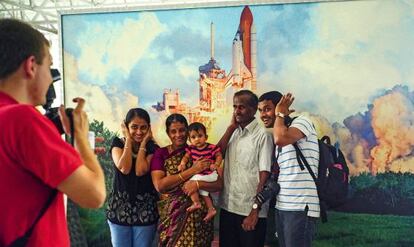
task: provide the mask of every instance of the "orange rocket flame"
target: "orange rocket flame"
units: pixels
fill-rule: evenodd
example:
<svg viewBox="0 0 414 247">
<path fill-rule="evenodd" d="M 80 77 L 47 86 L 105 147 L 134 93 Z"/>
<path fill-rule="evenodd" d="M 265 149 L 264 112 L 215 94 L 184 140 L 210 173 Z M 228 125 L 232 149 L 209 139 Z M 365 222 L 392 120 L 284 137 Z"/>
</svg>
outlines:
<svg viewBox="0 0 414 247">
<path fill-rule="evenodd" d="M 372 122 L 371 122 L 378 145 L 371 149 L 372 162 L 371 173 L 375 175 L 379 172 L 383 172 L 392 170 L 396 171 L 392 165 L 392 163 L 398 159 L 405 158 L 412 154 L 414 142 L 414 127 L 412 123 L 414 122 L 414 106 L 412 101 L 405 95 L 399 91 L 395 90 L 388 94 L 378 98 L 373 103 L 373 107 L 371 112 L 372 116 Z"/>
</svg>

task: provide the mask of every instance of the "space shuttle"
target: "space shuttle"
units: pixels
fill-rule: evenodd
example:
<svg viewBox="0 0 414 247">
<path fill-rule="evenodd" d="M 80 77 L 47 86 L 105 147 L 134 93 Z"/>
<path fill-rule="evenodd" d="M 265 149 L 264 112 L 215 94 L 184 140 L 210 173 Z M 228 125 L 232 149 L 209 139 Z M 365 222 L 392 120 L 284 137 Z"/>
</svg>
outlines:
<svg viewBox="0 0 414 247">
<path fill-rule="evenodd" d="M 256 66 L 257 62 L 257 48 L 256 29 L 253 23 L 253 16 L 248 6 L 245 6 L 242 12 L 238 29 L 233 40 L 232 49 L 232 68 L 227 77 L 228 79 L 226 84 L 226 88 L 231 86 L 236 91 L 242 89 L 248 89 L 254 91 L 257 89 L 257 70 Z"/>
</svg>

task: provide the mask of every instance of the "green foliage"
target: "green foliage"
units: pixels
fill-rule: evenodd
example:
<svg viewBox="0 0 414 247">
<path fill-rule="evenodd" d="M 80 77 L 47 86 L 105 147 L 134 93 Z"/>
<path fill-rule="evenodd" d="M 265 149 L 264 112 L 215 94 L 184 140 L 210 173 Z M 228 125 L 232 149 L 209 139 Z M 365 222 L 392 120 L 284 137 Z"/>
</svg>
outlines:
<svg viewBox="0 0 414 247">
<path fill-rule="evenodd" d="M 109 228 L 106 222 L 106 218 L 104 209 L 102 208 L 98 210 L 86 209 L 80 209 L 79 212 L 82 226 L 85 232 L 86 238 L 89 246 L 111 246 L 110 242 L 110 235 Z"/>
<path fill-rule="evenodd" d="M 80 209 L 79 212 L 81 219 L 81 223 L 86 235 L 87 240 L 89 246 L 111 246 L 110 241 L 110 235 L 109 228 L 106 222 L 105 210 L 106 206 L 106 201 L 104 206 L 98 210 L 84 209 Z M 94 119 L 90 124 L 90 131 L 95 132 L 95 137 L 103 137 L 104 141 L 101 143 L 96 143 L 96 147 L 104 147 L 106 151 L 102 154 L 98 154 L 98 159 L 104 171 L 105 177 L 105 183 L 107 192 L 107 196 L 112 188 L 112 184 L 114 173 L 112 159 L 109 151 L 113 138 L 118 135 L 118 133 L 112 132 L 103 125 L 105 124 Z"/>
<path fill-rule="evenodd" d="M 384 172 L 386 173 L 381 173 L 375 176 L 368 173 L 363 173 L 357 176 L 352 177 L 350 184 L 356 191 L 363 190 L 369 188 L 375 187 L 381 189 L 392 189 L 403 186 L 406 191 L 410 191 L 414 186 L 414 174 L 410 173 L 404 173 Z"/>
<path fill-rule="evenodd" d="M 90 131 L 95 132 L 95 137 L 104 137 L 104 142 L 95 144 L 98 147 L 104 147 L 106 151 L 102 154 L 98 154 L 98 159 L 104 171 L 105 177 L 105 181 L 107 192 L 108 194 L 112 186 L 112 182 L 114 174 L 113 166 L 112 161 L 111 155 L 109 151 L 112 141 L 115 136 L 119 136 L 117 132 L 112 132 L 103 125 L 105 124 L 94 119 L 90 124 Z"/>
<path fill-rule="evenodd" d="M 94 120 L 90 123 L 90 131 L 91 131 L 95 132 L 95 136 L 98 137 L 103 137 L 105 142 L 101 143 L 97 143 L 96 147 L 97 146 L 106 148 L 106 152 L 105 153 L 98 156 L 99 160 L 106 160 L 110 161 L 111 157 L 109 151 L 110 146 L 112 142 L 112 140 L 115 136 L 119 136 L 117 132 L 112 132 L 104 126 L 104 124 L 101 120 L 101 122 Z"/>
<path fill-rule="evenodd" d="M 313 243 L 313 246 L 318 247 L 329 247 L 354 246 L 375 247 L 410 246 L 414 246 L 414 216 L 397 216 L 381 215 L 357 214 L 333 212 L 329 212 L 329 222 L 324 224 L 319 223 L 317 227 L 317 235 L 316 239 Z"/>
<path fill-rule="evenodd" d="M 354 176 L 350 181 L 350 185 L 356 190 L 360 190 L 374 186 L 375 186 L 376 182 L 376 177 L 368 173 L 363 173 L 358 176 Z"/>
<path fill-rule="evenodd" d="M 399 173 L 387 172 L 385 173 L 381 173 L 375 176 L 367 173 L 361 174 L 352 178 L 350 182 L 350 186 L 352 189 L 352 197 L 366 200 L 372 203 L 380 202 L 380 204 L 390 208 L 395 208 L 399 207 L 401 203 L 414 205 L 414 174 L 408 173 Z"/>
</svg>

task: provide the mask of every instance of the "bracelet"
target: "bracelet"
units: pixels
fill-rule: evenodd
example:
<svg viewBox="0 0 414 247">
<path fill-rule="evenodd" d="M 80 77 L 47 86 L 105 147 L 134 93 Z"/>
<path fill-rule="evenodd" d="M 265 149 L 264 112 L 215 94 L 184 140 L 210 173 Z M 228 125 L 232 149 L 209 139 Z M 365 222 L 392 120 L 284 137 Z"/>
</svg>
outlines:
<svg viewBox="0 0 414 247">
<path fill-rule="evenodd" d="M 185 182 L 184 178 L 182 177 L 181 172 L 178 174 L 179 178 L 183 181 L 181 182 Z"/>
<path fill-rule="evenodd" d="M 197 187 L 198 191 L 200 189 L 198 180 L 195 180 Z"/>
<path fill-rule="evenodd" d="M 146 152 L 147 151 L 146 148 L 144 148 L 140 147 L 139 150 L 144 150 Z"/>
<path fill-rule="evenodd" d="M 124 146 L 124 149 L 129 149 L 129 147 L 128 146 Z"/>
</svg>

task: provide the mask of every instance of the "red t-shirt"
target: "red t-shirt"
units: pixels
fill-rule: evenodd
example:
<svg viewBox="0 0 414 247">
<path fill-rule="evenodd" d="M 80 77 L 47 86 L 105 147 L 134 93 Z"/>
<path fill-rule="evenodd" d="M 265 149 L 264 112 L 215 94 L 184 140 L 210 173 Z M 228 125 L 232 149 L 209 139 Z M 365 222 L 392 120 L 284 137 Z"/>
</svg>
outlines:
<svg viewBox="0 0 414 247">
<path fill-rule="evenodd" d="M 74 148 L 62 140 L 55 126 L 34 107 L 30 105 L 19 104 L 12 98 L 0 91 L 0 208 L 0 246 L 8 245 L 13 241 L 24 234 L 33 223 L 39 212 L 46 202 L 52 191 L 56 187 L 79 167 L 83 163 L 79 155 Z M 59 192 L 53 202 L 37 224 L 29 240 L 28 246 L 70 246 L 69 237 L 63 199 L 63 194 Z"/>
</svg>

